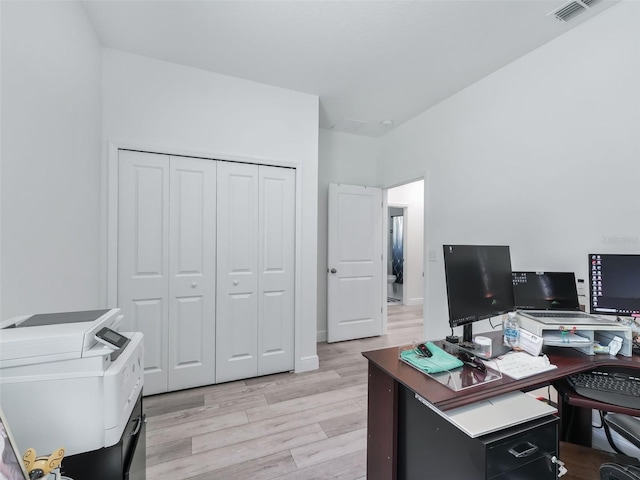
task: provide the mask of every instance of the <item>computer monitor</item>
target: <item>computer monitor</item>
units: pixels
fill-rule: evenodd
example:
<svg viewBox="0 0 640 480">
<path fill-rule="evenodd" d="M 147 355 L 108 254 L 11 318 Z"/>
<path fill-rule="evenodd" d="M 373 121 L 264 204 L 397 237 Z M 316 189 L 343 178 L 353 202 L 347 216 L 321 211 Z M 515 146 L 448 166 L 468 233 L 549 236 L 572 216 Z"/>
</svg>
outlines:
<svg viewBox="0 0 640 480">
<path fill-rule="evenodd" d="M 472 342 L 472 323 L 514 310 L 514 300 L 510 254 L 509 246 L 453 245 L 444 245 L 444 260 L 449 316 L 449 323 L 451 327 L 464 326 L 463 335 L 463 342 Z"/>
<path fill-rule="evenodd" d="M 589 284 L 591 301 L 590 305 L 591 313 L 599 315 L 634 316 L 640 316 L 640 255 L 630 254 L 589 254 Z"/>
<path fill-rule="evenodd" d="M 580 310 L 574 272 L 548 272 L 518 271 L 513 273 L 513 284 L 515 305 L 515 309 L 528 310 Z"/>
</svg>

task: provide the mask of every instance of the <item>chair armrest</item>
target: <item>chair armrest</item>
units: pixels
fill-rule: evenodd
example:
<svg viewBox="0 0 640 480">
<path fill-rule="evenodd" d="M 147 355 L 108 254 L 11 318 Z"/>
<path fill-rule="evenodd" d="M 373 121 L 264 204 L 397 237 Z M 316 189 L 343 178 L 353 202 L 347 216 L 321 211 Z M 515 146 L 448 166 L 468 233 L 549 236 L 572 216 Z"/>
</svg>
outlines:
<svg viewBox="0 0 640 480">
<path fill-rule="evenodd" d="M 608 414 L 603 418 L 607 424 L 611 429 L 619 434 L 638 448 L 640 448 L 640 419 L 624 414 Z"/>
</svg>

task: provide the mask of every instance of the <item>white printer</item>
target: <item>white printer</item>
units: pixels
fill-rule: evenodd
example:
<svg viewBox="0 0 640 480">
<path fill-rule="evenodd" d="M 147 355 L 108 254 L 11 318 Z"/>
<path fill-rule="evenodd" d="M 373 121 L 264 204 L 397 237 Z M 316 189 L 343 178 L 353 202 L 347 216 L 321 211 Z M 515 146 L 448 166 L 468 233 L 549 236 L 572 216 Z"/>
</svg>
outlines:
<svg viewBox="0 0 640 480">
<path fill-rule="evenodd" d="M 133 421 L 134 406 L 141 410 L 140 402 L 143 383 L 143 337 L 141 333 L 118 333 L 117 328 L 122 318 L 118 309 L 29 315 L 0 322 L 0 404 L 11 426 L 19 448 L 23 451 L 30 447 L 35 448 L 38 454 L 47 454 L 61 447 L 66 449 L 65 457 L 106 448 L 121 442 L 126 426 Z M 144 423 L 144 417 L 140 414 L 139 422 Z"/>
</svg>

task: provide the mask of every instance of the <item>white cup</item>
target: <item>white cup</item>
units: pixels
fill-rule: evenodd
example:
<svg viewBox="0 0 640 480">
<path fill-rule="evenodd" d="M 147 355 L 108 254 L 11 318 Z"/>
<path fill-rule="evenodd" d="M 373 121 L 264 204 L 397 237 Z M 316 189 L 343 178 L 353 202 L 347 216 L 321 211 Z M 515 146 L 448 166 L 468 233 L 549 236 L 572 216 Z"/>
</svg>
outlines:
<svg viewBox="0 0 640 480">
<path fill-rule="evenodd" d="M 482 336 L 477 336 L 474 338 L 474 342 L 476 345 L 474 352 L 476 356 L 484 358 L 490 358 L 492 354 L 492 342 L 490 338 Z"/>
</svg>

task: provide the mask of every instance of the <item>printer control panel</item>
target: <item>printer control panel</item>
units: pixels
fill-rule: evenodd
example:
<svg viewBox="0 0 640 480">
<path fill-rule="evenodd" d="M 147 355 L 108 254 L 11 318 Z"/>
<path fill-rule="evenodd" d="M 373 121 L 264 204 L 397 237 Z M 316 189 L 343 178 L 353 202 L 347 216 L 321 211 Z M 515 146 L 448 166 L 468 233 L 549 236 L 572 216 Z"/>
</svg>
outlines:
<svg viewBox="0 0 640 480">
<path fill-rule="evenodd" d="M 99 342 L 114 350 L 114 351 L 111 355 L 111 360 L 114 361 L 120 354 L 129 342 L 131 340 L 127 337 L 107 327 L 102 327 L 99 331 L 95 333 L 95 339 Z"/>
</svg>

